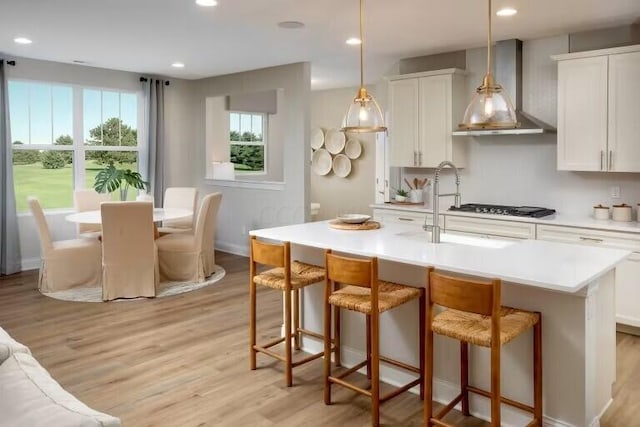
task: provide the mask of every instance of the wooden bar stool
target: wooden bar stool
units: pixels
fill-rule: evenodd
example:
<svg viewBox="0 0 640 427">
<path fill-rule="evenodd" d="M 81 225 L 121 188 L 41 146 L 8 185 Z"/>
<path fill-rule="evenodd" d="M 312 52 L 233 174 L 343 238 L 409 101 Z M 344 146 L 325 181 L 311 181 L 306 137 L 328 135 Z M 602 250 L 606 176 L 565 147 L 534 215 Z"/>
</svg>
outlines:
<svg viewBox="0 0 640 427">
<path fill-rule="evenodd" d="M 301 333 L 324 340 L 324 335 L 300 328 L 299 305 L 299 290 L 309 285 L 326 280 L 324 268 L 296 261 L 292 263 L 290 259 L 290 243 L 272 244 L 262 242 L 252 236 L 250 240 L 250 369 L 255 370 L 257 366 L 257 353 L 261 352 L 285 363 L 285 379 L 288 387 L 292 386 L 293 381 L 292 372 L 293 368 L 322 357 L 325 352 L 320 352 L 306 357 L 294 362 L 292 358 L 292 337 L 295 350 L 300 350 Z M 256 345 L 256 284 L 283 291 L 284 299 L 285 336 L 262 345 Z M 274 352 L 270 348 L 283 342 L 285 343 L 285 356 Z M 275 267 L 257 274 L 257 264 Z M 292 293 L 293 295 L 293 314 L 292 311 Z M 293 330 L 292 327 L 292 314 L 293 316 Z"/>
<path fill-rule="evenodd" d="M 325 405 L 331 404 L 331 385 L 334 383 L 370 397 L 372 402 L 372 426 L 379 426 L 379 405 L 419 384 L 421 399 L 424 395 L 423 367 L 425 298 L 423 289 L 378 280 L 378 258 L 364 259 L 354 259 L 333 255 L 329 249 L 325 253 L 325 267 L 326 273 L 324 319 L 325 350 L 324 357 L 324 375 L 325 379 L 324 396 Z M 415 299 L 420 299 L 420 364 L 419 368 L 380 355 L 379 344 L 379 314 Z M 331 343 L 329 339 L 331 331 L 331 307 L 333 305 L 337 316 L 341 308 L 364 313 L 366 318 L 367 359 L 337 376 L 332 376 L 330 355 L 331 351 Z M 409 371 L 418 374 L 419 378 L 383 396 L 380 395 L 380 366 L 381 361 Z M 367 376 L 371 381 L 370 388 L 364 389 L 344 380 L 344 378 L 366 366 Z M 340 355 L 340 333 L 339 327 L 335 330 L 336 356 Z M 347 285 L 337 290 L 336 285 Z"/>
<path fill-rule="evenodd" d="M 428 276 L 426 317 L 425 377 L 424 422 L 425 426 L 450 426 L 440 420 L 461 401 L 462 411 L 465 416 L 469 416 L 469 391 L 491 399 L 491 426 L 501 426 L 501 402 L 532 413 L 534 417 L 528 426 L 542 426 L 542 381 L 541 314 L 537 312 L 532 312 L 501 306 L 501 281 L 497 279 L 487 282 L 470 280 L 446 276 L 435 272 L 430 267 Z M 533 367 L 534 387 L 533 391 L 534 403 L 533 407 L 501 396 L 500 387 L 500 358 L 501 346 L 508 343 L 533 326 Z M 432 394 L 433 370 L 433 333 L 460 340 L 461 378 L 461 393 L 437 414 L 433 414 Z M 468 343 L 491 348 L 491 391 L 486 391 L 470 385 L 468 381 Z M 434 316 L 433 304 L 448 308 Z"/>
</svg>

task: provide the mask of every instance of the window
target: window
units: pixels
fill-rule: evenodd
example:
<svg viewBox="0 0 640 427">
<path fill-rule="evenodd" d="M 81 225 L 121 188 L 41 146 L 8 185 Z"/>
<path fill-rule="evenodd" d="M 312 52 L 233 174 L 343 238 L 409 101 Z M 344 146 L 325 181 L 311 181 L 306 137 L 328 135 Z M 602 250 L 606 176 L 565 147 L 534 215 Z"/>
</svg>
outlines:
<svg viewBox="0 0 640 427">
<path fill-rule="evenodd" d="M 266 142 L 266 132 L 267 114 L 258 113 L 229 112 L 230 126 L 230 158 L 236 172 L 242 174 L 262 174 L 266 173 L 266 152 L 265 148 Z"/>
<path fill-rule="evenodd" d="M 9 100 L 11 133 L 13 142 L 13 169 L 17 208 L 20 213 L 28 210 L 26 199 L 32 195 L 38 197 L 45 209 L 73 207 L 73 188 L 92 188 L 96 173 L 112 161 L 119 167 L 137 170 L 140 147 L 138 140 L 138 97 L 137 93 L 111 91 L 74 86 L 11 80 L 9 84 Z"/>
</svg>

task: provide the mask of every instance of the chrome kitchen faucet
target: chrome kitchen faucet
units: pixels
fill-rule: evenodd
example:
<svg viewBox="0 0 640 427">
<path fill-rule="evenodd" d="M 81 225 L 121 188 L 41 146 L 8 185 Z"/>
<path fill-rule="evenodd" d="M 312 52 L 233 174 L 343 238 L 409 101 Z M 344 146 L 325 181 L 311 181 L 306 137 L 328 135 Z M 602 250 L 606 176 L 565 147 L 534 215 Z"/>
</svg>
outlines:
<svg viewBox="0 0 640 427">
<path fill-rule="evenodd" d="M 461 203 L 460 186 L 460 176 L 457 167 L 452 162 L 444 160 L 440 163 L 436 169 L 433 187 L 433 225 L 427 225 L 426 216 L 423 228 L 426 232 L 431 228 L 432 236 L 432 243 L 440 243 L 439 209 L 439 197 L 454 196 L 454 204 L 456 208 L 459 208 Z M 451 193 L 439 194 L 439 183 L 441 170 L 447 166 L 454 170 L 456 178 L 456 193 Z"/>
</svg>

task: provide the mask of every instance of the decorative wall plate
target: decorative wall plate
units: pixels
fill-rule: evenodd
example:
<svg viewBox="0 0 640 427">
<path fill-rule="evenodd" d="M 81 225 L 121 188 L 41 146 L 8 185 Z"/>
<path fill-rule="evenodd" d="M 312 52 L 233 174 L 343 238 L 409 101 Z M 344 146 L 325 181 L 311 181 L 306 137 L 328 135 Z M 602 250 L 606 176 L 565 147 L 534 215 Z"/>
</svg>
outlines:
<svg viewBox="0 0 640 427">
<path fill-rule="evenodd" d="M 325 136 L 323 130 L 320 128 L 313 128 L 311 131 L 310 142 L 311 148 L 315 150 L 322 148 L 323 144 L 324 144 Z"/>
<path fill-rule="evenodd" d="M 345 143 L 345 134 L 337 129 L 330 129 L 325 136 L 325 147 L 329 153 L 334 154 L 334 155 L 340 153 L 344 149 Z"/>
<path fill-rule="evenodd" d="M 332 167 L 332 159 L 330 154 L 327 150 L 320 148 L 313 153 L 312 160 L 312 170 L 318 175 L 326 175 L 331 171 Z"/>
<path fill-rule="evenodd" d="M 351 161 L 346 155 L 342 154 L 337 154 L 333 159 L 333 171 L 338 177 L 345 178 L 350 174 L 351 170 Z"/>
<path fill-rule="evenodd" d="M 360 143 L 357 139 L 350 139 L 346 141 L 345 149 L 345 153 L 351 160 L 356 159 L 360 157 L 362 152 L 362 147 Z"/>
</svg>

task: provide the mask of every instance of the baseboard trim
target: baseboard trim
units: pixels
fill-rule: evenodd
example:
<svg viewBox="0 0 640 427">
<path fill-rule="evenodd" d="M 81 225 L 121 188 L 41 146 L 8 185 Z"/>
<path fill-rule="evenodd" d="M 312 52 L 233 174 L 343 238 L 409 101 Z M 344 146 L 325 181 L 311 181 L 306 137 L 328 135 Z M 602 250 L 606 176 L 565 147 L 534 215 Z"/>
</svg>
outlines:
<svg viewBox="0 0 640 427">
<path fill-rule="evenodd" d="M 447 404 L 459 394 L 460 389 L 458 384 L 435 378 L 433 396 L 435 401 L 442 404 Z M 403 370 L 384 364 L 380 368 L 381 378 L 385 383 L 398 387 L 411 381 L 416 377 Z M 527 425 L 531 420 L 531 414 L 519 410 L 506 405 L 502 405 L 502 426 L 513 427 Z M 490 401 L 484 397 L 470 394 L 470 400 L 471 414 L 475 417 L 490 422 Z M 343 346 L 342 351 L 342 363 L 346 368 L 351 367 L 364 360 L 365 356 L 361 351 Z M 323 342 L 313 337 L 303 336 L 302 345 L 302 350 L 311 354 L 323 351 Z M 547 416 L 543 416 L 543 427 L 577 427 L 572 424 Z M 599 427 L 599 419 L 611 403 L 610 401 L 598 417 L 588 427 Z M 414 387 L 409 392 L 419 394 L 419 387 Z M 357 371 L 366 375 L 366 368 Z M 455 408 L 461 410 L 460 403 Z"/>
<path fill-rule="evenodd" d="M 24 271 L 39 269 L 41 265 L 41 258 L 37 257 L 38 258 L 26 258 L 21 260 L 21 270 Z"/>
<path fill-rule="evenodd" d="M 239 245 L 227 242 L 216 241 L 215 246 L 216 249 L 224 252 L 245 257 L 249 257 L 249 251 L 247 245 Z"/>
</svg>

